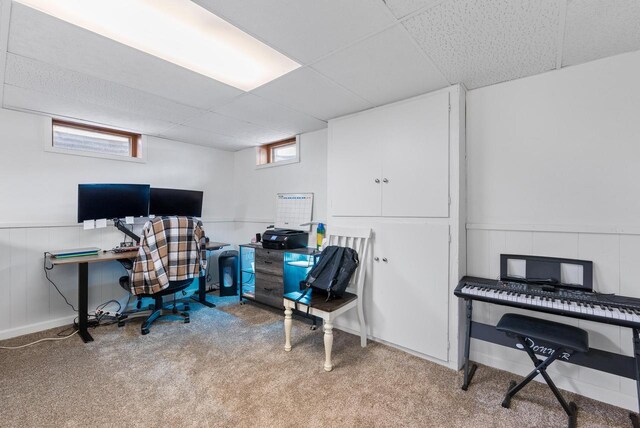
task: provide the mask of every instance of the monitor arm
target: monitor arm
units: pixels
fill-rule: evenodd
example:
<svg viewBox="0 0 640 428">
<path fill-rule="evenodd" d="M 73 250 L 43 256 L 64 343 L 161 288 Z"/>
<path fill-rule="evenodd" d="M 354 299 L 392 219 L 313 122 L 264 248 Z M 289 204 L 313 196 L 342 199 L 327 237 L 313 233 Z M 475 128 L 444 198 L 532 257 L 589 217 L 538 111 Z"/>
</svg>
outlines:
<svg viewBox="0 0 640 428">
<path fill-rule="evenodd" d="M 122 223 L 123 222 L 119 219 L 114 219 L 113 221 L 116 228 L 134 240 L 139 244 L 141 239 L 139 236 L 134 233 Z"/>
</svg>

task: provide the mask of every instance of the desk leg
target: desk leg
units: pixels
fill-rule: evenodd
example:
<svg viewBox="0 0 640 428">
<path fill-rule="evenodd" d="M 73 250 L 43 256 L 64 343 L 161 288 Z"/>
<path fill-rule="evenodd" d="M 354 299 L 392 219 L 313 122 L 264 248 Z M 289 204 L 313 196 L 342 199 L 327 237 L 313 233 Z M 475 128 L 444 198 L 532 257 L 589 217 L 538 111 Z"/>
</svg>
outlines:
<svg viewBox="0 0 640 428">
<path fill-rule="evenodd" d="M 79 334 L 85 343 L 93 341 L 92 337 L 87 330 L 88 324 L 88 263 L 80 263 L 78 266 L 78 294 L 79 316 L 78 318 Z"/>
<path fill-rule="evenodd" d="M 205 271 L 203 276 L 201 276 L 197 279 L 199 280 L 198 295 L 197 299 L 192 297 L 192 299 L 210 308 L 216 307 L 216 305 L 206 300 L 206 285 L 207 271 Z"/>
<path fill-rule="evenodd" d="M 639 406 L 640 411 L 640 329 L 632 329 L 633 339 L 633 345 L 635 361 L 635 367 L 637 390 Z M 640 428 L 640 422 L 639 417 L 637 413 L 631 412 L 629 416 L 632 422 L 633 428 Z"/>
<path fill-rule="evenodd" d="M 469 359 L 470 351 L 471 328 L 472 314 L 472 299 L 465 299 L 466 311 L 466 334 L 465 338 L 464 359 L 464 379 L 462 387 L 462 390 L 467 390 L 470 383 L 477 368 L 476 364 L 469 365 L 471 364 Z"/>
</svg>

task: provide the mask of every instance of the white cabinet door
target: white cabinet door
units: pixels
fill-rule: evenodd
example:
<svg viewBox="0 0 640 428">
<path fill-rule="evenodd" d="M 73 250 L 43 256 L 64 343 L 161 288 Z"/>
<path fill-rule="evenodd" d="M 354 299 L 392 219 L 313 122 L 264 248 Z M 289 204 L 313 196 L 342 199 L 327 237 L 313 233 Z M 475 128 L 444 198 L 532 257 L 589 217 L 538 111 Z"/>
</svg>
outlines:
<svg viewBox="0 0 640 428">
<path fill-rule="evenodd" d="M 334 216 L 381 216 L 381 183 L 380 132 L 384 127 L 380 120 L 380 111 L 373 111 L 329 122 L 328 175 L 330 210 Z"/>
<path fill-rule="evenodd" d="M 417 224 L 384 224 L 376 228 L 375 234 L 374 257 L 380 258 L 373 263 L 371 287 L 364 293 L 370 293 L 365 313 L 372 335 L 381 339 L 400 346 L 448 362 L 448 315 L 449 225 Z"/>
<path fill-rule="evenodd" d="M 386 128 L 382 144 L 383 172 L 382 215 L 393 217 L 449 217 L 449 92 L 442 92 L 430 96 L 414 99 L 391 106 L 387 109 Z"/>
</svg>

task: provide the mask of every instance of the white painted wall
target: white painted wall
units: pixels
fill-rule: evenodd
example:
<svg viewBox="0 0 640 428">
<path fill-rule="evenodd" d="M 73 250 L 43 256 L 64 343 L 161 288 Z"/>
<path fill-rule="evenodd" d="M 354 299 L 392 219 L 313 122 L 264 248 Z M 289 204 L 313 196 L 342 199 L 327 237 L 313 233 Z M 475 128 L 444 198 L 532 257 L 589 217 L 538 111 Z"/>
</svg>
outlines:
<svg viewBox="0 0 640 428">
<path fill-rule="evenodd" d="M 637 77 L 640 72 L 640 51 L 467 92 L 468 247 L 467 254 L 468 274 L 491 278 L 499 276 L 499 253 L 519 253 L 587 259 L 594 262 L 595 287 L 597 291 L 640 297 L 637 265 L 640 258 L 640 129 L 640 88 Z M 581 367 L 558 363 L 551 366 L 559 387 L 637 411 L 635 382 Z M 632 355 L 630 330 L 565 318 L 544 316 L 587 329 L 590 333 L 591 347 Z M 524 354 L 503 347 L 473 340 L 471 359 L 522 374 L 530 371 L 530 363 Z M 477 303 L 473 319 L 494 325 L 506 309 Z"/>
<path fill-rule="evenodd" d="M 263 168 L 256 168 L 256 158 L 255 149 L 251 148 L 235 152 L 234 163 L 234 182 L 235 209 L 234 216 L 236 228 L 235 243 L 248 243 L 256 233 L 263 233 L 268 225 L 274 224 L 276 213 L 276 193 L 314 193 L 313 220 L 326 222 L 327 192 L 327 129 L 300 135 L 300 162 L 286 165 Z M 310 242 L 314 239 L 314 234 L 310 232 Z"/>
<path fill-rule="evenodd" d="M 139 163 L 53 153 L 44 151 L 44 143 L 50 140 L 50 119 L 44 116 L 0 109 L 0 280 L 0 339 L 68 323 L 74 316 L 45 278 L 42 269 L 43 253 L 54 249 L 86 246 L 113 247 L 122 240 L 123 235 L 112 227 L 84 232 L 76 223 L 78 183 L 103 182 L 147 183 L 158 186 L 204 190 L 203 218 L 208 236 L 215 240 L 227 241 L 233 239 L 233 201 L 232 186 L 234 153 L 151 137 L 146 140 L 147 162 Z M 90 309 L 105 300 L 127 296 L 117 284 L 117 278 L 125 272 L 116 263 L 90 266 Z M 74 305 L 77 298 L 77 268 L 60 266 L 51 271 L 52 278 Z"/>
</svg>

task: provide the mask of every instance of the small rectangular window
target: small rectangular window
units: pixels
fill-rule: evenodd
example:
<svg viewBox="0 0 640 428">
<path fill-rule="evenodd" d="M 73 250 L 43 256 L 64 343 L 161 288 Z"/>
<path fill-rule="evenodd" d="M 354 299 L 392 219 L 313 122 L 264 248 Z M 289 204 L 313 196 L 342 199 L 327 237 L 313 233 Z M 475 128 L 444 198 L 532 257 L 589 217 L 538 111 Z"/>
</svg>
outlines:
<svg viewBox="0 0 640 428">
<path fill-rule="evenodd" d="M 298 160 L 298 145 L 295 137 L 288 139 L 264 145 L 257 148 L 257 159 L 256 164 L 259 165 L 273 164 L 283 162 L 293 162 Z"/>
<path fill-rule="evenodd" d="M 129 132 L 94 126 L 54 120 L 52 125 L 53 133 L 52 144 L 54 148 L 72 151 L 93 153 L 103 155 L 139 158 L 141 153 L 140 147 L 141 141 L 141 135 Z"/>
</svg>

